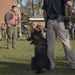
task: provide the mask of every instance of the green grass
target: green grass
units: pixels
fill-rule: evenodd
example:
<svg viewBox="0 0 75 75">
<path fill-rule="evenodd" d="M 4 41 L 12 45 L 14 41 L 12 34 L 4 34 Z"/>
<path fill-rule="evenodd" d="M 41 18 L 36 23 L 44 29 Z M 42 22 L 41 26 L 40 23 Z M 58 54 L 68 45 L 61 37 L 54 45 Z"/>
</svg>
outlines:
<svg viewBox="0 0 75 75">
<path fill-rule="evenodd" d="M 4 41 L 0 41 L 0 75 L 35 75 L 35 74 L 31 69 L 30 65 L 31 61 L 32 56 L 33 58 L 34 52 L 34 46 L 29 44 L 28 40 L 27 42 L 25 38 L 26 37 L 22 37 L 21 39 L 17 41 L 17 48 L 19 49 L 10 49 L 12 50 L 6 49 L 6 42 Z M 41 75 L 75 75 L 75 70 L 73 70 L 71 69 L 68 61 L 66 60 L 63 48 L 62 47 L 61 42 L 58 40 L 56 40 L 55 47 L 55 56 L 56 68 L 53 70 L 46 72 L 48 73 L 40 74 Z M 75 56 L 75 40 L 71 40 L 71 43 L 73 50 Z"/>
</svg>

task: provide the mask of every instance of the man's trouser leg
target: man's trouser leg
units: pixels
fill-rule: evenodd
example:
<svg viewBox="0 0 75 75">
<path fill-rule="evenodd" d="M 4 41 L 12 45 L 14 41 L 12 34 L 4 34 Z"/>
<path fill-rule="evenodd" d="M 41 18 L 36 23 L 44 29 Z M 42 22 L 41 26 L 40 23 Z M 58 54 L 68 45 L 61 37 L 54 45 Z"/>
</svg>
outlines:
<svg viewBox="0 0 75 75">
<path fill-rule="evenodd" d="M 13 27 L 13 31 L 12 40 L 12 48 L 13 48 L 17 47 L 15 46 L 17 38 L 17 27 L 15 27 L 17 26 Z"/>
<path fill-rule="evenodd" d="M 54 55 L 54 49 L 55 37 L 55 32 L 53 28 L 53 20 L 51 23 L 50 19 L 47 24 L 47 35 L 48 47 L 47 54 L 50 61 L 50 65 L 51 69 L 54 69 L 55 68 Z"/>
<path fill-rule="evenodd" d="M 69 37 L 69 33 L 68 28 L 66 31 L 65 26 L 63 22 L 58 23 L 56 20 L 54 23 L 54 25 L 55 23 L 54 28 L 61 41 L 63 45 L 64 51 L 68 60 L 69 60 L 70 64 L 72 69 L 75 69 L 75 61 L 74 57 L 70 43 Z"/>
<path fill-rule="evenodd" d="M 68 30 L 65 30 L 65 27 L 63 22 L 59 23 L 56 21 L 51 22 L 49 19 L 47 26 L 47 33 L 48 45 L 48 49 L 47 53 L 50 61 L 51 67 L 52 70 L 55 66 L 54 57 L 54 42 L 55 38 L 54 40 L 55 36 L 54 36 L 56 31 L 57 34 L 60 38 L 62 42 L 63 46 L 66 56 L 70 63 L 72 69 L 75 69 L 75 62 L 74 57 L 70 43 L 69 37 L 69 33 Z M 54 31 L 55 31 L 55 32 L 54 33 Z"/>
<path fill-rule="evenodd" d="M 7 30 L 7 48 L 8 50 L 10 46 L 11 48 L 12 40 L 12 28 L 11 27 L 7 27 L 6 32 Z"/>
</svg>

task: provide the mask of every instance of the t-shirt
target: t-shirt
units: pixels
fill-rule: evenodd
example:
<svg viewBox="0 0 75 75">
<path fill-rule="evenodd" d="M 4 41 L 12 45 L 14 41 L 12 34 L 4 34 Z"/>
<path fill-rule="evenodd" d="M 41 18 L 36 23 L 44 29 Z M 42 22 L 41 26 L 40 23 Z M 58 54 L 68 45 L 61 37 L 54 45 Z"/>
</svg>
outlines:
<svg viewBox="0 0 75 75">
<path fill-rule="evenodd" d="M 46 10 L 48 16 L 53 15 L 57 16 L 60 15 L 65 16 L 65 5 L 67 1 L 72 1 L 70 0 L 44 0 L 43 5 L 43 9 Z"/>
</svg>

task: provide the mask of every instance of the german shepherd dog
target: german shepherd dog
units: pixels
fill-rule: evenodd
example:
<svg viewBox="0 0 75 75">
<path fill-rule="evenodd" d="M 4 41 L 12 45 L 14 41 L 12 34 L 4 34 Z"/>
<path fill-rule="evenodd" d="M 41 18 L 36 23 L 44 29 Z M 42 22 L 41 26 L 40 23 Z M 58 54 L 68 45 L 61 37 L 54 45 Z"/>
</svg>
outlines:
<svg viewBox="0 0 75 75">
<path fill-rule="evenodd" d="M 34 54 L 35 53 L 33 58 L 32 56 L 31 62 L 31 66 L 32 70 L 36 71 L 36 73 L 41 73 L 46 71 L 50 69 L 50 64 L 49 60 L 47 56 L 47 42 L 46 37 L 45 39 L 42 35 L 42 31 L 41 30 L 39 31 L 35 29 L 34 30 L 31 34 L 31 35 L 27 40 L 32 42 L 29 44 L 34 44 L 35 48 L 34 46 L 34 52 L 35 50 Z"/>
</svg>

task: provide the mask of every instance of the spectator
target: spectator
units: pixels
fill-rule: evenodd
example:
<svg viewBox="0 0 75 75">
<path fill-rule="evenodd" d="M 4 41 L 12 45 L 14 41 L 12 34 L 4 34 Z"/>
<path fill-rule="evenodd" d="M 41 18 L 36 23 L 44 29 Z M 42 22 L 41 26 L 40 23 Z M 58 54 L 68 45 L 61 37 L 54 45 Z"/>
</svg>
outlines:
<svg viewBox="0 0 75 75">
<path fill-rule="evenodd" d="M 5 15 L 4 19 L 7 26 L 7 49 L 15 48 L 16 41 L 17 37 L 17 26 L 19 22 L 19 16 L 17 7 L 14 5 L 13 5 L 11 10 L 5 14 Z"/>
</svg>

